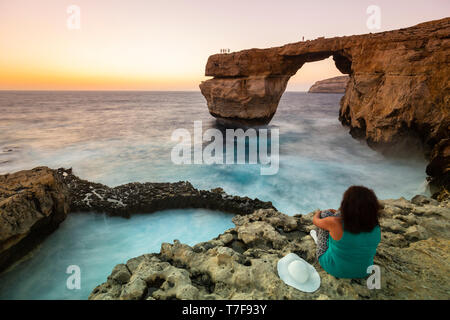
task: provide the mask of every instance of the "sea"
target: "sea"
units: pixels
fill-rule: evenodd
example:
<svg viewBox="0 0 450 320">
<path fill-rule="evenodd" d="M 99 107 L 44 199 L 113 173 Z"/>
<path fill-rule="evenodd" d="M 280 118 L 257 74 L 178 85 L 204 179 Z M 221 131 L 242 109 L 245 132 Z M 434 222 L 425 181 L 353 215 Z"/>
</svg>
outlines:
<svg viewBox="0 0 450 320">
<path fill-rule="evenodd" d="M 367 146 L 366 142 L 352 138 L 347 127 L 342 126 L 338 119 L 340 94 L 323 94 L 300 92 L 284 92 L 276 113 L 269 125 L 257 128 L 279 131 L 279 170 L 273 175 L 261 175 L 261 163 L 187 164 L 175 164 L 171 152 L 178 143 L 171 138 L 175 130 L 181 129 L 194 135 L 194 121 L 201 122 L 203 131 L 210 129 L 224 130 L 209 113 L 204 97 L 199 92 L 103 91 L 0 91 L 0 175 L 40 166 L 72 168 L 74 174 L 84 179 L 105 184 L 112 187 L 131 182 L 166 182 L 189 181 L 198 189 L 222 188 L 229 194 L 249 197 L 271 202 L 280 211 L 289 215 L 308 213 L 316 209 L 338 208 L 344 191 L 351 185 L 363 185 L 373 189 L 380 199 L 404 197 L 408 199 L 418 194 L 429 194 L 425 173 L 426 161 L 422 154 L 411 152 L 406 156 L 386 155 Z M 158 252 L 162 243 L 177 239 L 190 245 L 209 240 L 233 226 L 230 213 L 200 209 L 181 209 L 133 216 L 130 220 L 97 213 L 71 213 L 55 232 L 48 237 L 33 251 L 0 275 L 0 299 L 86 299 L 95 286 L 105 281 L 114 266 L 145 253 Z M 72 266 L 76 266 L 81 280 L 79 288 L 70 284 L 74 275 Z"/>
</svg>

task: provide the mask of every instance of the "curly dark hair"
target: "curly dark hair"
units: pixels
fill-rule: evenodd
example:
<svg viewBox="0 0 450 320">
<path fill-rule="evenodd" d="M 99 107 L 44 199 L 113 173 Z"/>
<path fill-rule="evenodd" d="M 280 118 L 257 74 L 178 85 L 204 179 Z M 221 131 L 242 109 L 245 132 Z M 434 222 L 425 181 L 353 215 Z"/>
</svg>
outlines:
<svg viewBox="0 0 450 320">
<path fill-rule="evenodd" d="M 363 186 L 351 186 L 344 193 L 340 208 L 344 226 L 344 230 L 357 234 L 363 232 L 371 232 L 375 226 L 379 225 L 380 205 L 374 191 Z"/>
</svg>

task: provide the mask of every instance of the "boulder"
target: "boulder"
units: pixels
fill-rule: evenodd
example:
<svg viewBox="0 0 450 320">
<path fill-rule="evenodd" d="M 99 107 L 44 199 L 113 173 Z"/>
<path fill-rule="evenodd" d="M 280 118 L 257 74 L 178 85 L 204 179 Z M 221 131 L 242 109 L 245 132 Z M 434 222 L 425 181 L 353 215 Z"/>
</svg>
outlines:
<svg viewBox="0 0 450 320">
<path fill-rule="evenodd" d="M 22 257 L 38 244 L 49 234 L 56 229 L 61 222 L 65 219 L 69 211 L 70 197 L 68 189 L 60 177 L 55 171 L 45 167 L 39 167 L 32 170 L 20 171 L 12 174 L 0 175 L 0 272 Z"/>
</svg>

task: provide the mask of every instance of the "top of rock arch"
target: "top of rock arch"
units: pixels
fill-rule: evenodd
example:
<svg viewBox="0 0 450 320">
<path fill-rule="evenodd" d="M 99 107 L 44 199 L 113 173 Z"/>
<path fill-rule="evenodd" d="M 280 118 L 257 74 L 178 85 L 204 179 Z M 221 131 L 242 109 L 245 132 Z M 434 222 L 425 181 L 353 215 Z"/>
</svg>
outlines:
<svg viewBox="0 0 450 320">
<path fill-rule="evenodd" d="M 227 77 L 243 77 L 253 75 L 293 75 L 303 63 L 321 60 L 338 53 L 351 59 L 354 55 L 362 55 L 365 48 L 377 46 L 385 49 L 398 43 L 413 40 L 418 47 L 420 41 L 428 41 L 432 39 L 449 39 L 450 33 L 450 17 L 441 19 L 422 23 L 411 27 L 390 31 L 357 35 L 328 38 L 321 37 L 316 39 L 287 44 L 282 46 L 263 49 L 255 48 L 224 54 L 214 54 L 209 57 L 205 70 L 205 75 L 218 78 Z M 344 73 L 350 73 L 350 70 L 339 70 Z M 388 62 L 394 64 L 395 60 Z"/>
</svg>

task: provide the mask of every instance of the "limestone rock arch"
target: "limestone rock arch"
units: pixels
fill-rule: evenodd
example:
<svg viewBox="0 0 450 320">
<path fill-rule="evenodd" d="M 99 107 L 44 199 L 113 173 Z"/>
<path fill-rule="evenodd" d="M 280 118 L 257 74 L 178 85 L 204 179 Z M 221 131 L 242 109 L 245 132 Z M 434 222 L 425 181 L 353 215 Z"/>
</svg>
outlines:
<svg viewBox="0 0 450 320">
<path fill-rule="evenodd" d="M 293 54 L 288 52 L 284 53 L 273 49 L 251 49 L 227 55 L 214 55 L 209 58 L 206 68 L 206 75 L 215 77 L 200 84 L 201 91 L 207 100 L 210 113 L 220 122 L 230 125 L 236 124 L 241 125 L 259 125 L 269 123 L 276 111 L 280 99 L 285 90 L 289 80 L 305 63 L 323 60 L 333 56 L 337 69 L 346 74 L 351 74 L 351 57 L 346 56 L 344 52 L 325 50 Z"/>
<path fill-rule="evenodd" d="M 304 63 L 322 60 L 332 56 L 338 69 L 351 77 L 340 103 L 339 120 L 345 125 L 350 127 L 350 133 L 355 137 L 366 139 L 370 146 L 393 145 L 411 135 L 418 137 L 426 148 L 427 153 L 444 140 L 448 143 L 430 155 L 440 154 L 440 158 L 448 159 L 450 151 L 450 87 L 450 17 L 423 23 L 412 27 L 380 33 L 329 38 L 319 38 L 315 40 L 299 42 L 266 49 L 252 49 L 226 54 L 218 54 L 210 56 L 206 66 L 205 75 L 214 77 L 201 83 L 200 88 L 207 101 L 209 112 L 222 123 L 236 125 L 257 125 L 269 123 L 276 111 L 280 99 L 290 78 Z M 448 176 L 444 180 L 448 183 L 450 172 L 450 161 L 439 161 L 444 164 L 437 170 Z"/>
</svg>

